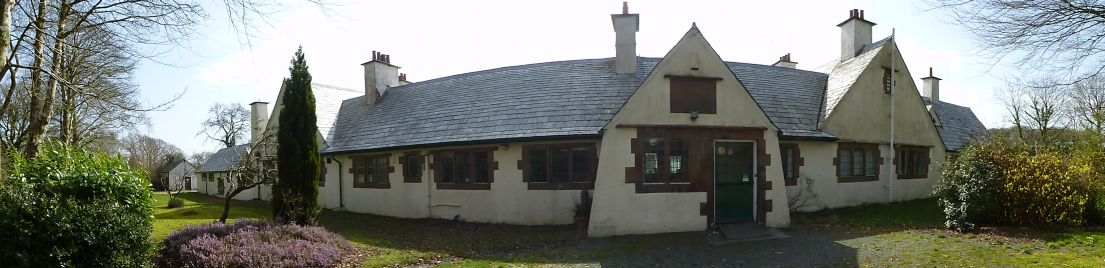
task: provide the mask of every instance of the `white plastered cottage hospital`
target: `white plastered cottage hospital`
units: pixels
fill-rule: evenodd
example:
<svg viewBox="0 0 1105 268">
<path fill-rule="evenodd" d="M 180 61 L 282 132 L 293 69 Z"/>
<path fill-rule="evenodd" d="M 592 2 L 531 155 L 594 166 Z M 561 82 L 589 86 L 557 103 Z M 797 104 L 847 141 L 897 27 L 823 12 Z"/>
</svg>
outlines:
<svg viewBox="0 0 1105 268">
<path fill-rule="evenodd" d="M 970 109 L 939 98 L 939 79 L 930 74 L 916 81 L 891 37 L 872 41 L 873 22 L 866 20 L 862 10 L 852 10 L 841 24 L 840 59 L 822 72 L 797 69 L 788 54 L 772 65 L 724 61 L 694 25 L 665 54 L 658 58 L 637 56 L 635 34 L 640 30 L 638 16 L 624 7 L 621 13 L 611 15 L 616 40 L 614 57 L 547 62 L 477 71 L 418 82 L 408 82 L 388 55 L 374 52 L 372 60 L 363 64 L 365 87 L 357 90 L 314 84 L 324 169 L 319 198 L 325 208 L 405 218 L 445 218 L 477 222 L 534 225 L 570 224 L 582 189 L 594 195 L 587 234 L 601 236 L 705 230 L 720 223 L 757 223 L 771 228 L 790 225 L 789 197 L 808 191 L 806 211 L 926 197 L 940 177 L 939 164 L 972 139 L 985 134 L 985 129 Z M 272 116 L 265 114 L 267 103 L 254 103 L 254 132 L 272 131 L 282 101 L 278 95 Z M 215 175 L 207 175 L 198 187 L 203 192 L 217 195 Z M 268 186 L 241 194 L 241 199 L 269 199 Z M 211 163 L 234 162 L 218 157 L 234 155 L 235 147 L 215 155 Z M 200 171 L 218 175 L 220 165 L 204 166 Z M 892 145 L 890 114 L 894 113 Z"/>
</svg>

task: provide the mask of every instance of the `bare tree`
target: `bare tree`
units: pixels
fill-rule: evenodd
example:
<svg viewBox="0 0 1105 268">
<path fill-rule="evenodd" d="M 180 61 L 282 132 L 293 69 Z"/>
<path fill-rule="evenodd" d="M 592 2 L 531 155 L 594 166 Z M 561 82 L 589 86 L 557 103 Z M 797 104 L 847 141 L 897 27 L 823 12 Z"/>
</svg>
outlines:
<svg viewBox="0 0 1105 268">
<path fill-rule="evenodd" d="M 277 176 L 276 155 L 263 153 L 262 150 L 251 148 L 246 145 L 244 150 L 234 150 L 237 154 L 237 162 L 233 164 L 228 174 L 227 186 L 228 188 L 224 195 L 224 209 L 219 221 L 225 223 L 229 216 L 232 198 L 242 192 L 259 186 L 263 184 L 272 184 Z M 260 143 L 266 143 L 263 141 L 275 139 L 275 136 L 265 135 Z"/>
<path fill-rule="evenodd" d="M 1041 0 L 931 0 L 933 9 L 948 12 L 948 17 L 976 37 L 982 51 L 998 61 L 1011 57 L 1024 71 L 1033 71 L 1052 75 L 1065 72 L 1070 76 L 1085 73 L 1074 80 L 1080 80 L 1102 72 L 1105 67 L 1105 28 L 1105 3 L 1097 1 Z"/>
<path fill-rule="evenodd" d="M 1039 137 L 1038 144 L 1051 144 L 1054 140 L 1055 130 L 1062 127 L 1063 122 L 1067 106 L 1065 92 L 1066 86 L 1058 85 L 1051 81 L 1044 81 L 1036 82 L 1028 87 L 1026 112 L 1025 117 L 1030 126 L 1039 132 Z"/>
<path fill-rule="evenodd" d="M 198 153 L 194 153 L 188 157 L 188 162 L 192 164 L 197 169 L 205 163 L 214 153 L 210 152 L 200 152 Z"/>
<path fill-rule="evenodd" d="M 238 103 L 227 104 L 217 103 L 209 107 L 209 118 L 202 123 L 203 129 L 196 135 L 203 135 L 210 139 L 222 143 L 227 149 L 238 144 L 238 140 L 248 133 L 250 121 L 250 112 Z"/>
<path fill-rule="evenodd" d="M 1025 139 L 1024 126 L 1025 96 L 1021 89 L 1014 83 L 1007 83 L 1007 86 L 999 92 L 999 98 L 1004 106 L 1009 120 L 1013 125 L 1018 136 L 1018 139 L 1023 141 Z"/>
<path fill-rule="evenodd" d="M 167 163 L 184 159 L 183 152 L 175 146 L 162 140 L 140 134 L 131 134 L 123 139 L 122 145 L 132 166 L 146 171 L 149 176 L 151 183 L 158 189 L 165 189 L 165 185 L 161 184 L 158 174 L 158 168 Z"/>
<path fill-rule="evenodd" d="M 1069 93 L 1069 98 L 1071 105 L 1073 120 L 1077 121 L 1082 128 L 1093 133 L 1098 136 L 1105 135 L 1105 74 L 1092 76 L 1071 86 Z"/>
</svg>

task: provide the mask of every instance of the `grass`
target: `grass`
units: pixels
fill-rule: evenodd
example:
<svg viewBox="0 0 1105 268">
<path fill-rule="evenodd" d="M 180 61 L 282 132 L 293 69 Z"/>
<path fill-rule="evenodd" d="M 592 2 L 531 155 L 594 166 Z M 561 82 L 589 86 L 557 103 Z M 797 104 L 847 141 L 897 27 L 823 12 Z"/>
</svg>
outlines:
<svg viewBox="0 0 1105 268">
<path fill-rule="evenodd" d="M 428 264 L 452 262 L 465 258 L 475 258 L 555 246 L 577 240 L 574 230 L 567 226 L 521 226 L 465 223 L 447 220 L 427 219 L 402 219 L 336 211 L 324 211 L 320 220 L 320 225 L 349 239 L 353 245 L 369 252 L 370 256 L 362 265 L 368 267 Z M 186 193 L 179 195 L 186 201 L 183 208 L 167 209 L 168 195 L 155 193 L 155 220 L 153 238 L 159 241 L 175 230 L 188 225 L 213 223 L 221 216 L 223 199 L 196 193 Z M 270 203 L 259 201 L 232 201 L 230 219 L 247 218 L 265 220 L 271 217 Z"/>
<path fill-rule="evenodd" d="M 718 245 L 708 243 L 704 232 L 696 232 L 580 239 L 569 226 L 520 226 L 464 223 L 446 220 L 400 219 L 344 212 L 325 211 L 320 225 L 346 237 L 356 246 L 368 251 L 370 255 L 363 267 L 429 265 L 472 267 L 593 265 L 638 267 L 645 266 L 852 266 L 873 267 L 896 266 L 926 266 L 1105 267 L 1105 230 L 1092 228 L 1037 230 L 1025 228 L 988 228 L 974 234 L 961 234 L 940 228 L 942 220 L 940 209 L 932 199 L 792 214 L 793 226 L 782 230 L 791 238 L 774 240 Z M 155 223 L 155 239 L 159 240 L 173 230 L 186 225 L 214 222 L 222 212 L 221 199 L 192 193 L 183 195 L 186 207 L 166 210 L 167 195 L 157 195 L 157 219 Z M 234 201 L 231 218 L 268 218 L 270 209 L 267 203 Z"/>
</svg>

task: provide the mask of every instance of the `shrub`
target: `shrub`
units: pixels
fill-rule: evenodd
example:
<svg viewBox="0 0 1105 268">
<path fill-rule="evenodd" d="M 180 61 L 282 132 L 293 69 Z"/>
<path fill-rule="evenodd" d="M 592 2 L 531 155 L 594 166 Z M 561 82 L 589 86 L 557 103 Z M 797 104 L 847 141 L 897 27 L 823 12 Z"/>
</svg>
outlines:
<svg viewBox="0 0 1105 268">
<path fill-rule="evenodd" d="M 170 208 L 180 208 L 184 206 L 184 202 L 183 199 L 173 196 L 175 197 L 170 198 L 168 201 L 167 207 Z"/>
<path fill-rule="evenodd" d="M 1003 171 L 1002 195 L 1003 217 L 1007 223 L 1022 225 L 1081 225 L 1085 220 L 1084 213 L 1089 196 L 1086 187 L 1081 182 L 1090 174 L 1091 166 L 1072 161 L 1068 158 L 1050 152 L 1042 152 L 1032 156 L 1025 154 L 1014 155 L 1012 163 Z"/>
<path fill-rule="evenodd" d="M 977 228 L 979 224 L 995 223 L 1000 219 L 1001 205 L 999 198 L 1001 186 L 1001 179 L 997 156 L 1002 155 L 1006 149 L 1001 143 L 982 142 L 970 145 L 961 150 L 957 157 L 946 163 L 942 180 L 936 184 L 934 193 L 937 197 L 945 215 L 945 224 L 947 228 L 963 231 L 972 231 Z"/>
<path fill-rule="evenodd" d="M 254 221 L 243 220 L 231 225 L 216 223 L 186 228 L 173 233 L 164 240 L 158 265 L 164 267 L 176 267 L 180 266 L 195 267 L 332 267 L 341 264 L 344 257 L 352 252 L 352 247 L 345 239 L 320 227 L 289 225 L 271 225 Z"/>
<path fill-rule="evenodd" d="M 87 265 L 114 267 L 131 267 L 148 265 L 153 216 L 150 186 L 144 175 L 132 169 L 120 158 L 109 156 L 101 152 L 74 149 L 48 143 L 36 159 L 26 160 L 12 153 L 11 176 L 0 183 L 0 267 L 23 267 L 27 266 L 56 267 Z"/>
</svg>

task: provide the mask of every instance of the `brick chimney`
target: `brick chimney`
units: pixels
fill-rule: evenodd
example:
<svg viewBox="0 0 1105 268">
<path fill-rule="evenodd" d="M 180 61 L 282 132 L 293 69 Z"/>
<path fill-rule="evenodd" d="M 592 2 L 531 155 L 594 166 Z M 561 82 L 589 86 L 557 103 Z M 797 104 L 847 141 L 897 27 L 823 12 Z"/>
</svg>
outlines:
<svg viewBox="0 0 1105 268">
<path fill-rule="evenodd" d="M 390 55 L 384 54 L 373 50 L 372 60 L 363 64 L 365 79 L 365 99 L 368 104 L 375 104 L 386 92 L 389 88 L 401 85 L 398 71 L 400 67 L 390 64 Z"/>
<path fill-rule="evenodd" d="M 923 82 L 923 96 L 930 98 L 931 104 L 936 105 L 939 101 L 939 83 L 941 79 L 933 76 L 933 72 L 930 66 L 928 77 L 921 78 Z"/>
<path fill-rule="evenodd" d="M 399 76 L 399 85 L 406 85 L 412 83 L 408 81 L 405 73 L 400 73 Z"/>
<path fill-rule="evenodd" d="M 260 142 L 267 127 L 269 116 L 267 105 L 269 103 L 258 101 L 250 104 L 251 108 L 251 127 L 250 132 L 251 136 L 250 143 L 251 148 L 255 148 L 256 143 Z"/>
<path fill-rule="evenodd" d="M 616 37 L 616 47 L 615 70 L 617 74 L 626 74 L 635 73 L 637 68 L 636 41 L 635 36 L 639 29 L 639 14 L 629 14 L 627 2 L 623 2 L 622 14 L 612 14 L 611 16 Z"/>
<path fill-rule="evenodd" d="M 778 61 L 777 62 L 772 65 L 774 66 L 795 69 L 797 64 L 796 62 L 791 61 L 791 55 L 792 54 L 788 53 L 785 55 L 780 57 Z"/>
<path fill-rule="evenodd" d="M 842 62 L 855 57 L 864 46 L 872 43 L 872 27 L 876 24 L 865 19 L 863 10 L 855 9 L 849 11 L 849 18 L 836 26 L 841 27 L 841 52 L 840 61 Z"/>
</svg>

